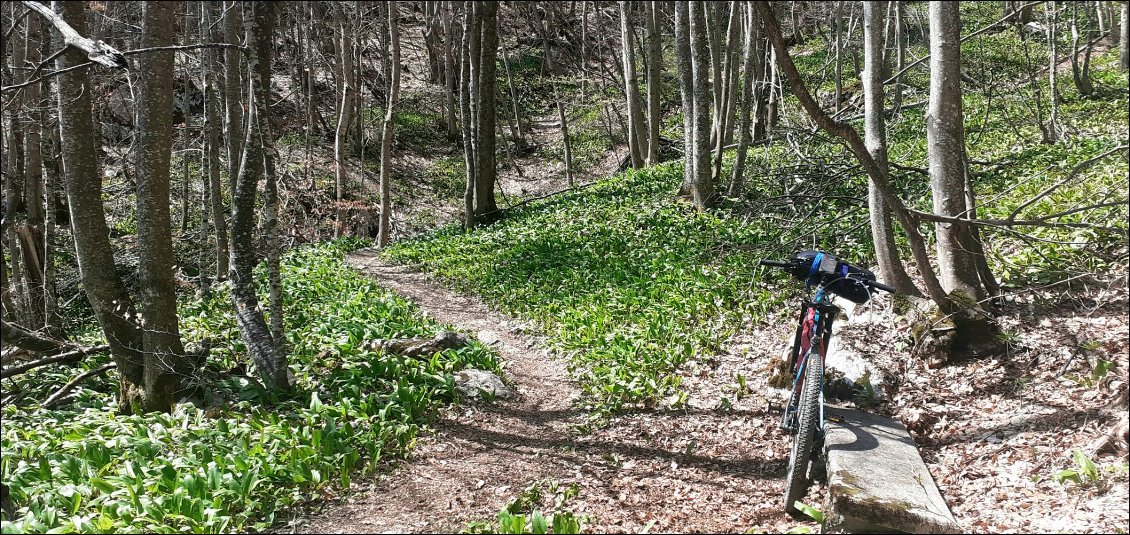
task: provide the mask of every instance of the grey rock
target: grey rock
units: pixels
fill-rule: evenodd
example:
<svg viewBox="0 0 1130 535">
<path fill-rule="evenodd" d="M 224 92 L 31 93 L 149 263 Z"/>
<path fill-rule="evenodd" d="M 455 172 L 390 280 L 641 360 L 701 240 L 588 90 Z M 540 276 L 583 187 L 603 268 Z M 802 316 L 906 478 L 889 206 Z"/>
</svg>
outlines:
<svg viewBox="0 0 1130 535">
<path fill-rule="evenodd" d="M 506 386 L 498 376 L 489 371 L 473 368 L 467 368 L 454 374 L 455 386 L 456 391 L 467 398 L 508 399 L 513 396 L 513 390 Z"/>
<path fill-rule="evenodd" d="M 896 420 L 860 411 L 826 407 L 827 413 L 832 416 L 826 424 L 825 449 L 827 462 L 828 500 L 825 506 L 825 532 L 893 532 L 916 533 L 955 533 L 960 531 L 952 514 L 922 459 L 916 446 L 903 425 Z"/>
</svg>

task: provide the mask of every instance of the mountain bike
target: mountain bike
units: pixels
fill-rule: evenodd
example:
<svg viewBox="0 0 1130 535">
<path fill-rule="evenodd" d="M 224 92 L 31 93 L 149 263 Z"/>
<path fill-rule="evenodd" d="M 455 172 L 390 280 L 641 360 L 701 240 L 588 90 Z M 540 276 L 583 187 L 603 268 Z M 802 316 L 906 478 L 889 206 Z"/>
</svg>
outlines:
<svg viewBox="0 0 1130 535">
<path fill-rule="evenodd" d="M 794 516 L 803 516 L 794 504 L 807 492 L 810 479 L 809 468 L 814 455 L 819 453 L 823 441 L 824 425 L 824 362 L 831 339 L 833 322 L 840 309 L 830 300 L 833 294 L 858 304 L 866 303 L 871 297 L 871 290 L 875 289 L 893 293 L 895 289 L 879 282 L 871 271 L 850 264 L 822 251 L 801 251 L 788 261 L 761 260 L 760 265 L 783 269 L 814 291 L 812 297 L 803 299 L 797 326 L 787 365 L 793 376 L 792 386 L 787 402 L 782 410 L 781 430 L 794 436 L 789 460 L 785 498 L 785 511 Z"/>
</svg>

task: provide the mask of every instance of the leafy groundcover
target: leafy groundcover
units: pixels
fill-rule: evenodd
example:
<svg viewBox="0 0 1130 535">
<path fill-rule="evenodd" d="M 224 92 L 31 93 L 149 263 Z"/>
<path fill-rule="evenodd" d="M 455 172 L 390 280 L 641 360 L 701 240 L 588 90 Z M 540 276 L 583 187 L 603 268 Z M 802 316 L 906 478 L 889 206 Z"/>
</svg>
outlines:
<svg viewBox="0 0 1130 535">
<path fill-rule="evenodd" d="M 291 368 L 295 375 L 295 393 L 282 399 L 272 398 L 254 379 L 235 371 L 244 357 L 225 288 L 214 288 L 211 297 L 189 299 L 181 305 L 182 334 L 188 342 L 213 338 L 215 349 L 201 379 L 206 400 L 203 408 L 182 403 L 173 414 L 115 415 L 114 374 L 81 390 L 75 402 L 57 411 L 37 408 L 35 391 L 53 389 L 76 372 L 70 369 L 31 372 L 5 382 L 5 391 L 26 391 L 29 395 L 3 408 L 2 481 L 9 486 L 21 519 L 3 524 L 3 532 L 223 532 L 266 529 L 282 510 L 348 486 L 352 477 L 371 471 L 381 459 L 401 455 L 411 447 L 418 431 L 438 406 L 454 401 L 452 372 L 468 366 L 498 370 L 497 357 L 477 342 L 461 349 L 445 351 L 423 361 L 363 349 L 364 341 L 383 338 L 432 335 L 443 327 L 423 317 L 416 308 L 343 265 L 345 252 L 362 244 L 355 241 L 324 244 L 292 251 L 284 259 L 283 278 Z M 104 357 L 83 364 L 91 369 L 105 362 Z"/>
</svg>

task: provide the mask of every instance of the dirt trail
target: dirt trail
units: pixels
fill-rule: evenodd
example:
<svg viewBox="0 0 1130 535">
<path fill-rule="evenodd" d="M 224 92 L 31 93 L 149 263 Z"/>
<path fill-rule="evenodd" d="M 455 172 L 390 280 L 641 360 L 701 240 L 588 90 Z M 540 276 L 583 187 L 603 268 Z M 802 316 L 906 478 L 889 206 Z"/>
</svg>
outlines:
<svg viewBox="0 0 1130 535">
<path fill-rule="evenodd" d="M 567 476 L 573 464 L 560 450 L 569 445 L 568 425 L 575 415 L 570 408 L 578 392 L 563 366 L 532 346 L 524 336 L 514 333 L 504 320 L 476 300 L 454 294 L 403 267 L 383 264 L 374 251 L 366 250 L 349 256 L 349 262 L 387 287 L 408 298 L 437 320 L 468 331 L 497 350 L 506 364 L 506 374 L 517 387 L 518 397 L 509 401 L 459 407 L 439 418 L 434 435 L 422 438 L 408 460 L 388 476 L 379 478 L 370 490 L 352 497 L 299 529 L 305 533 L 416 532 L 457 532 L 469 520 L 490 518 L 532 479 Z"/>
<path fill-rule="evenodd" d="M 472 333 L 495 348 L 506 363 L 506 373 L 519 394 L 512 400 L 459 406 L 440 414 L 433 434 L 421 437 L 408 459 L 389 472 L 355 484 L 348 498 L 326 507 L 319 515 L 292 523 L 293 529 L 305 533 L 457 532 L 474 520 L 488 520 L 533 482 L 549 480 L 578 486 L 580 492 L 564 508 L 590 518 L 583 528 L 587 532 L 630 531 L 745 531 L 751 528 L 774 531 L 796 524 L 780 513 L 778 501 L 787 450 L 771 419 L 753 407 L 763 402 L 749 397 L 721 411 L 716 406 L 730 377 L 703 373 L 691 381 L 699 384 L 684 410 L 643 409 L 623 414 L 604 426 L 586 427 L 587 415 L 573 406 L 580 392 L 562 364 L 537 347 L 537 340 L 514 329 L 516 323 L 487 308 L 479 300 L 452 293 L 423 274 L 382 262 L 374 251 L 366 250 L 350 255 L 348 262 L 394 291 L 410 299 L 436 319 Z M 551 497 L 540 509 L 551 513 Z"/>
</svg>

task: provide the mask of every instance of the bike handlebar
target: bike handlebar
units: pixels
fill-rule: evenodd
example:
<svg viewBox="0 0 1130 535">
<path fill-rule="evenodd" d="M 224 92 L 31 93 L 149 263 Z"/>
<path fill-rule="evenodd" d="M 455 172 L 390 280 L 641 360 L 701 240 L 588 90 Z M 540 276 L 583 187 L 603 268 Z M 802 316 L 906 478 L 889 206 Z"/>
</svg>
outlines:
<svg viewBox="0 0 1130 535">
<path fill-rule="evenodd" d="M 847 275 L 842 278 L 847 278 L 863 284 L 871 288 L 884 291 L 890 293 L 896 293 L 896 289 L 888 285 L 862 277 Z M 798 268 L 797 261 L 785 261 L 766 259 L 760 259 L 759 265 L 784 269 L 788 270 Z"/>
</svg>

